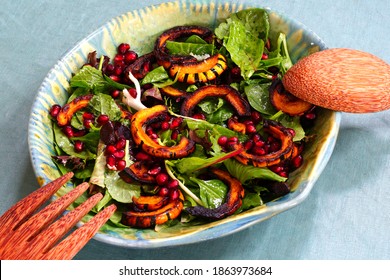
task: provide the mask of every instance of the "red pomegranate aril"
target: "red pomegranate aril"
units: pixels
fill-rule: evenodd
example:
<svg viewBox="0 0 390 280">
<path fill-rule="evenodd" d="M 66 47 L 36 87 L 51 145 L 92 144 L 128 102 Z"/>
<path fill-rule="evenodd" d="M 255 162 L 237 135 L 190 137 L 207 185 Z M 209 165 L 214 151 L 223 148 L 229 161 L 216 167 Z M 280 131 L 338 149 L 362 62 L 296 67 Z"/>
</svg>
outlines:
<svg viewBox="0 0 390 280">
<path fill-rule="evenodd" d="M 93 124 L 93 120 L 89 119 L 85 119 L 83 122 L 84 127 L 88 129 L 90 129 L 92 124 Z"/>
<path fill-rule="evenodd" d="M 275 152 L 279 150 L 281 146 L 282 145 L 278 142 L 275 141 L 270 144 L 270 148 L 271 152 Z"/>
<path fill-rule="evenodd" d="M 277 174 L 279 175 L 286 178 L 288 177 L 288 172 L 284 171 L 282 171 Z"/>
<path fill-rule="evenodd" d="M 192 118 L 202 120 L 206 120 L 206 116 L 205 115 L 201 113 L 196 113 L 198 114 L 194 114 L 192 117 Z"/>
<path fill-rule="evenodd" d="M 122 159 L 125 155 L 125 151 L 121 149 L 122 150 L 117 150 L 117 151 L 113 153 L 113 156 L 117 159 Z"/>
<path fill-rule="evenodd" d="M 137 92 L 135 88 L 132 88 L 128 89 L 128 91 L 131 97 L 136 98 L 137 96 Z"/>
<path fill-rule="evenodd" d="M 260 139 L 261 140 L 255 141 L 254 140 L 254 145 L 257 147 L 262 147 L 266 144 L 265 143 L 264 141 Z"/>
<path fill-rule="evenodd" d="M 151 160 L 151 156 L 143 152 L 139 152 L 135 155 L 135 159 L 139 161 L 150 160 Z"/>
<path fill-rule="evenodd" d="M 170 126 L 169 122 L 165 121 L 161 123 L 161 130 L 165 131 L 169 129 L 170 127 Z"/>
<path fill-rule="evenodd" d="M 116 67 L 112 64 L 107 64 L 106 68 L 105 69 L 105 74 L 108 75 L 112 74 L 115 68 Z"/>
<path fill-rule="evenodd" d="M 123 67 L 119 65 L 117 65 L 116 67 L 115 65 L 114 74 L 114 75 L 118 76 L 118 79 L 119 77 L 123 72 Z"/>
<path fill-rule="evenodd" d="M 168 181 L 169 180 L 169 176 L 165 173 L 160 173 L 156 176 L 156 180 L 157 184 L 161 186 L 166 184 Z"/>
<path fill-rule="evenodd" d="M 231 70 L 231 74 L 234 76 L 238 76 L 237 77 L 241 75 L 241 71 L 239 67 L 237 65 L 235 68 L 234 66 Z"/>
<path fill-rule="evenodd" d="M 293 137 L 295 137 L 296 133 L 294 129 L 290 128 L 288 128 L 288 130 Z"/>
<path fill-rule="evenodd" d="M 78 140 L 77 139 L 74 143 L 74 150 L 79 153 L 80 151 L 81 153 L 84 149 L 84 143 L 82 141 Z"/>
<path fill-rule="evenodd" d="M 274 172 L 279 174 L 280 173 L 284 171 L 284 168 L 283 167 L 278 165 L 273 165 L 275 166 L 271 166 L 270 169 Z"/>
<path fill-rule="evenodd" d="M 167 187 L 170 188 L 177 188 L 179 186 L 179 182 L 177 180 L 173 179 L 171 180 L 167 183 Z"/>
<path fill-rule="evenodd" d="M 110 75 L 109 78 L 114 81 L 116 82 L 120 82 L 120 77 L 117 75 Z"/>
<path fill-rule="evenodd" d="M 124 61 L 128 64 L 133 63 L 138 57 L 137 53 L 133 51 L 130 50 L 128 51 L 124 54 Z"/>
<path fill-rule="evenodd" d="M 170 125 L 170 129 L 172 129 L 172 130 L 179 127 L 181 125 L 182 121 L 182 119 L 180 118 L 175 118 L 173 119 L 172 120 Z"/>
<path fill-rule="evenodd" d="M 171 189 L 171 191 L 169 193 L 169 197 L 171 200 L 175 200 L 179 198 L 179 190 L 177 189 Z"/>
<path fill-rule="evenodd" d="M 303 157 L 302 155 L 299 155 L 295 156 L 292 160 L 292 164 L 294 168 L 299 168 L 303 163 Z"/>
<path fill-rule="evenodd" d="M 108 145 L 106 148 L 106 153 L 110 155 L 113 155 L 117 150 L 115 146 L 113 145 Z"/>
<path fill-rule="evenodd" d="M 106 164 L 109 169 L 113 170 L 115 169 L 116 159 L 115 157 L 111 155 L 112 156 L 108 156 L 106 159 Z"/>
<path fill-rule="evenodd" d="M 175 131 L 174 129 L 171 135 L 171 139 L 173 140 L 177 140 L 177 139 L 179 135 L 179 130 L 175 129 Z"/>
<path fill-rule="evenodd" d="M 124 62 L 124 55 L 122 54 L 116 54 L 114 57 L 114 65 L 118 65 L 119 64 L 120 66 L 120 63 Z"/>
<path fill-rule="evenodd" d="M 238 138 L 235 136 L 231 136 L 233 137 L 229 137 L 227 140 L 227 145 L 230 145 L 238 143 Z"/>
<path fill-rule="evenodd" d="M 103 114 L 99 116 L 96 121 L 97 121 L 97 123 L 101 126 L 108 122 L 109 120 L 109 116 L 104 114 Z"/>
<path fill-rule="evenodd" d="M 117 149 L 124 149 L 126 145 L 126 139 L 123 137 L 122 137 L 116 142 L 115 147 Z"/>
<path fill-rule="evenodd" d="M 218 143 L 220 146 L 224 146 L 226 145 L 228 141 L 228 137 L 226 136 L 220 136 L 218 139 Z"/>
<path fill-rule="evenodd" d="M 79 137 L 83 136 L 88 132 L 84 129 L 80 130 L 77 130 L 73 129 L 73 137 Z"/>
<path fill-rule="evenodd" d="M 251 134 L 256 133 L 256 127 L 253 125 L 248 125 L 247 124 L 246 129 L 247 134 Z"/>
<path fill-rule="evenodd" d="M 147 171 L 148 174 L 154 176 L 158 175 L 161 171 L 162 170 L 161 166 L 156 166 Z"/>
<path fill-rule="evenodd" d="M 65 126 L 63 129 L 64 134 L 69 138 L 74 137 L 74 132 L 72 127 L 68 125 L 69 126 Z"/>
<path fill-rule="evenodd" d="M 244 145 L 244 149 L 246 150 L 250 150 L 253 146 L 254 145 L 253 140 L 249 140 L 245 142 Z"/>
<path fill-rule="evenodd" d="M 130 45 L 127 43 L 122 43 L 118 46 L 117 50 L 119 54 L 124 54 L 130 49 Z"/>
<path fill-rule="evenodd" d="M 152 139 L 158 139 L 158 135 L 155 133 L 153 133 L 148 136 Z"/>
<path fill-rule="evenodd" d="M 111 96 L 115 99 L 119 97 L 120 97 L 121 93 L 121 91 L 119 90 L 114 90 L 111 92 Z"/>
<path fill-rule="evenodd" d="M 266 154 L 266 150 L 262 147 L 258 147 L 256 146 L 252 148 L 252 153 L 256 155 L 264 155 Z"/>
<path fill-rule="evenodd" d="M 268 59 L 268 55 L 265 53 L 263 53 L 262 56 L 262 60 L 267 60 Z"/>
<path fill-rule="evenodd" d="M 93 120 L 95 117 L 92 113 L 88 112 L 84 112 L 82 116 L 84 120 Z"/>
<path fill-rule="evenodd" d="M 61 110 L 61 106 L 57 104 L 55 104 L 51 107 L 50 111 L 50 115 L 54 118 L 56 118 L 59 113 Z"/>
<path fill-rule="evenodd" d="M 305 118 L 310 120 L 314 120 L 316 118 L 316 114 L 311 112 L 306 114 L 305 113 Z"/>
<path fill-rule="evenodd" d="M 169 192 L 169 189 L 167 187 L 164 187 L 160 188 L 160 189 L 158 193 L 158 195 L 163 197 L 168 196 Z"/>
<path fill-rule="evenodd" d="M 251 118 L 254 123 L 254 124 L 258 124 L 260 122 L 262 118 L 260 113 L 256 111 L 252 111 L 254 112 L 251 112 Z"/>
<path fill-rule="evenodd" d="M 122 159 L 120 160 L 118 160 L 115 165 L 116 169 L 119 171 L 123 170 L 126 166 L 126 161 Z"/>
</svg>

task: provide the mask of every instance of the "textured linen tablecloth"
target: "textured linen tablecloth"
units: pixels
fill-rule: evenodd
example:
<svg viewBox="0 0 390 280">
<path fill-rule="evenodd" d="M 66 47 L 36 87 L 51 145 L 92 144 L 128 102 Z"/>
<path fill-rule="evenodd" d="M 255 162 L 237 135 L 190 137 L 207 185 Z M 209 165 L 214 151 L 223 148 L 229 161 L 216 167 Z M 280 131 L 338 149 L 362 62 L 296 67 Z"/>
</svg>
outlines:
<svg viewBox="0 0 390 280">
<path fill-rule="evenodd" d="M 234 234 L 211 241 L 171 248 L 149 249 L 128 249 L 109 245 L 93 240 L 77 255 L 75 259 L 339 259 L 390 259 L 390 110 L 373 114 L 343 114 L 339 135 L 332 157 L 307 199 L 300 205 L 271 219 Z M 31 107 L 39 86 L 50 69 L 62 55 L 79 41 L 112 18 L 131 10 L 157 4 L 165 1 L 71 0 L 38 0 L 32 1 L 2 0 L 0 12 L 0 117 L 1 134 L 0 147 L 0 214 L 4 213 L 11 205 L 38 187 L 30 161 L 27 138 L 28 121 Z M 250 3 L 258 3 L 279 11 L 303 23 L 313 30 L 324 40 L 328 47 L 346 47 L 370 52 L 390 63 L 390 0 L 280 0 L 276 1 L 246 1 Z"/>
</svg>

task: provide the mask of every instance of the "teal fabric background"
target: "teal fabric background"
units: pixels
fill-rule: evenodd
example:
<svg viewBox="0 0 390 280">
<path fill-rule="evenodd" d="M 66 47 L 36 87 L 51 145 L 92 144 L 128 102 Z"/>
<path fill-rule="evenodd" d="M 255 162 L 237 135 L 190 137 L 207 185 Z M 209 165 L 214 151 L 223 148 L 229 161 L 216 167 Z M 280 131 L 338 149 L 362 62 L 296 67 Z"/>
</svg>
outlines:
<svg viewBox="0 0 390 280">
<path fill-rule="evenodd" d="M 150 249 L 146 250 L 120 248 L 93 240 L 77 255 L 76 259 L 338 259 L 390 259 L 390 110 L 373 114 L 343 114 L 339 135 L 332 157 L 306 201 L 298 206 L 271 219 L 234 234 L 211 241 L 171 248 Z M 28 119 L 35 95 L 42 81 L 50 69 L 63 54 L 83 38 L 112 18 L 130 10 L 164 2 L 156 0 L 138 1 L 125 0 L 55 1 L 43 0 L 27 1 L 3 0 L 0 12 L 0 155 L 0 215 L 14 203 L 38 187 L 30 161 L 27 140 Z M 348 47 L 369 52 L 390 63 L 390 42 L 388 38 L 390 27 L 390 2 L 386 0 L 280 0 L 276 1 L 245 1 L 263 5 L 279 11 L 305 24 L 319 35 L 329 47 Z"/>
</svg>

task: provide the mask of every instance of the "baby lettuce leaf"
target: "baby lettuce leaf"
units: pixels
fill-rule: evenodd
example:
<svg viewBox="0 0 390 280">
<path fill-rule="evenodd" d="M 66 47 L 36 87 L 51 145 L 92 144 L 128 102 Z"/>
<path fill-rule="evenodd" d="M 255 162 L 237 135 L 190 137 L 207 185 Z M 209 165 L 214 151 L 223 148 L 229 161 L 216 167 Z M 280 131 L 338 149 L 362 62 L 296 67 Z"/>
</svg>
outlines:
<svg viewBox="0 0 390 280">
<path fill-rule="evenodd" d="M 273 115 L 277 112 L 273 106 L 270 101 L 269 96 L 269 87 L 271 83 L 265 83 L 265 84 L 250 82 L 252 83 L 250 83 L 244 87 L 244 91 L 247 98 L 251 106 L 257 111 L 267 116 Z"/>
<path fill-rule="evenodd" d="M 266 40 L 267 41 L 270 28 L 268 14 L 264 9 L 254 8 L 256 9 L 248 9 L 232 14 L 225 23 L 220 24 L 215 31 L 216 34 L 219 39 L 223 40 L 223 45 L 229 53 L 232 61 L 240 67 L 243 78 L 248 79 L 259 69 Z"/>
<path fill-rule="evenodd" d="M 287 178 L 278 175 L 267 168 L 263 168 L 255 167 L 251 165 L 246 165 L 242 164 L 237 161 L 232 159 L 228 159 L 223 162 L 228 171 L 232 176 L 236 178 L 243 184 L 244 184 L 253 179 L 258 179 L 271 180 L 279 182 L 283 182 L 287 180 Z"/>
<path fill-rule="evenodd" d="M 112 198 L 119 202 L 124 203 L 131 203 L 132 201 L 132 197 L 134 196 L 139 197 L 141 189 L 140 185 L 136 184 L 131 184 L 127 183 L 121 179 L 117 172 L 107 172 L 105 176 L 105 178 L 104 182 L 106 187 Z"/>
<path fill-rule="evenodd" d="M 223 202 L 226 195 L 228 191 L 228 187 L 220 180 L 216 179 L 206 180 L 202 180 L 194 177 L 190 177 L 190 180 L 198 185 L 200 189 L 200 199 L 202 200 L 204 207 L 213 209 L 219 207 Z"/>
<path fill-rule="evenodd" d="M 91 108 L 93 113 L 97 116 L 102 114 L 106 115 L 113 121 L 120 120 L 121 118 L 121 111 L 120 109 L 112 97 L 106 94 L 100 93 L 94 95 L 93 98 L 92 98 L 89 103 L 89 107 Z"/>
</svg>

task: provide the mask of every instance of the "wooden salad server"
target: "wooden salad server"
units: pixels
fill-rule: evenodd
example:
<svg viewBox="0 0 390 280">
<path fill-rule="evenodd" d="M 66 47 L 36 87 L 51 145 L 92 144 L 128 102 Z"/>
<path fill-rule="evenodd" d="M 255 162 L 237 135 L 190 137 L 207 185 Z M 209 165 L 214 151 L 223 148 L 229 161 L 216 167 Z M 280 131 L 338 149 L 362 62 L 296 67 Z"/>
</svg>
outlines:
<svg viewBox="0 0 390 280">
<path fill-rule="evenodd" d="M 300 60 L 287 71 L 282 80 L 285 89 L 295 96 L 305 101 L 315 105 L 337 111 L 352 113 L 367 113 L 383 111 L 390 108 L 390 65 L 374 55 L 361 51 L 344 48 L 333 48 L 314 53 Z"/>
</svg>

